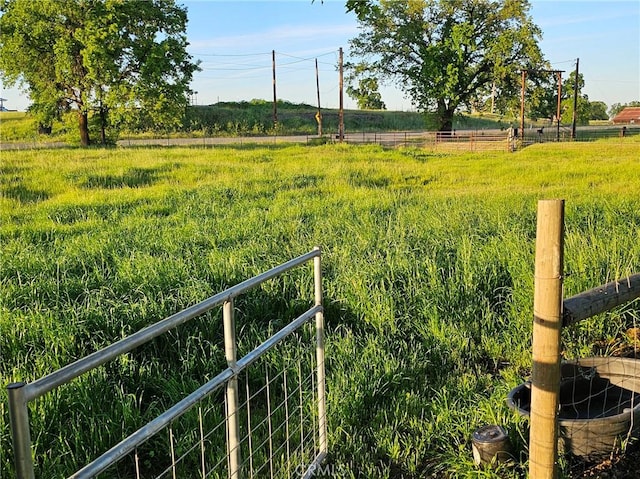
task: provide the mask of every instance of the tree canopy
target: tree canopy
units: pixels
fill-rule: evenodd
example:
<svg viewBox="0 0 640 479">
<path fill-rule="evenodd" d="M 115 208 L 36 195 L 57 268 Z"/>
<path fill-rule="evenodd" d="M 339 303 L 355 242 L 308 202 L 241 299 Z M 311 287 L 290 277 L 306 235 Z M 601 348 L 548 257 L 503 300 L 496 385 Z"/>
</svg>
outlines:
<svg viewBox="0 0 640 479">
<path fill-rule="evenodd" d="M 577 86 L 577 100 L 576 125 L 588 125 L 590 117 L 590 104 L 588 96 L 582 93 L 585 83 L 583 74 L 579 73 L 576 81 L 575 71 L 572 71 L 563 84 L 563 99 L 561 103 L 561 112 L 562 110 L 561 121 L 564 124 L 570 124 L 573 122 L 574 100 L 574 96 Z"/>
<path fill-rule="evenodd" d="M 435 111 L 439 130 L 451 130 L 455 111 L 462 105 L 469 106 L 488 94 L 494 84 L 498 97 L 516 97 L 519 88 L 518 73 L 522 68 L 531 69 L 538 68 L 544 62 L 538 44 L 542 32 L 532 21 L 528 13 L 530 6 L 527 0 L 409 0 L 405 1 L 385 0 L 347 0 L 347 10 L 356 13 L 362 33 L 350 41 L 351 55 L 363 59 L 357 65 L 365 65 L 369 72 L 379 78 L 396 83 L 420 110 Z"/>
<path fill-rule="evenodd" d="M 351 67 L 351 73 L 347 80 L 347 94 L 351 97 L 356 100 L 360 109 L 379 110 L 385 110 L 386 106 L 379 91 L 379 83 L 377 78 L 370 76 L 362 76 L 362 71 L 357 67 Z M 357 81 L 357 87 L 355 84 Z"/>
<path fill-rule="evenodd" d="M 605 102 L 599 101 L 590 102 L 590 120 L 608 120 L 609 118 L 607 112 L 607 106 Z"/>
<path fill-rule="evenodd" d="M 186 9 L 169 0 L 1 0 L 0 6 L 0 74 L 6 85 L 20 84 L 28 92 L 33 103 L 31 109 L 46 123 L 64 111 L 73 110 L 77 111 L 81 144 L 90 144 L 89 117 L 94 114 L 100 119 L 103 141 L 106 124 L 115 125 L 143 115 L 156 124 L 171 125 L 178 121 L 185 109 L 190 80 L 198 67 L 186 50 Z"/>
</svg>

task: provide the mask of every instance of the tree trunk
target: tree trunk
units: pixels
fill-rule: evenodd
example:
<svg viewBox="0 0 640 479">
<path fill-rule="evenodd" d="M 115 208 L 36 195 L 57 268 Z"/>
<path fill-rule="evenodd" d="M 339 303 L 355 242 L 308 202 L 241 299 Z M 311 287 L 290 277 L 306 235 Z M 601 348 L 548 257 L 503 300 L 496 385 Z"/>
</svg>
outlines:
<svg viewBox="0 0 640 479">
<path fill-rule="evenodd" d="M 444 131 L 451 132 L 453 129 L 453 112 L 451 112 L 447 111 L 440 119 L 439 131 Z"/>
<path fill-rule="evenodd" d="M 85 147 L 90 145 L 89 129 L 88 120 L 88 113 L 85 111 L 79 110 L 78 114 L 79 124 L 79 129 L 81 146 Z"/>
<path fill-rule="evenodd" d="M 444 101 L 438 101 L 437 113 L 438 131 L 445 132 L 451 132 L 453 129 L 453 118 L 455 109 L 447 106 Z"/>
<path fill-rule="evenodd" d="M 106 114 L 105 107 L 101 105 L 100 107 L 100 111 L 101 133 L 101 142 L 103 146 L 106 146 Z"/>
</svg>

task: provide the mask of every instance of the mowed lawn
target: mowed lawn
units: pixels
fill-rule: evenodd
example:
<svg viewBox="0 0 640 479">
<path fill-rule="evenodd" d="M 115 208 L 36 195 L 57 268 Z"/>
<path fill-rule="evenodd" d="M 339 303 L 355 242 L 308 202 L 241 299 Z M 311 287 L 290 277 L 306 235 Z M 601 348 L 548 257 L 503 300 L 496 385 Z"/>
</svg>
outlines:
<svg viewBox="0 0 640 479">
<path fill-rule="evenodd" d="M 1 159 L 0 292 L 0 374 L 1 380 L 0 466 L 9 478 L 13 471 L 5 388 L 10 381 L 31 381 L 192 304 L 320 245 L 324 253 L 330 460 L 348 477 L 525 477 L 527 424 L 505 406 L 506 393 L 530 375 L 536 209 L 538 199 L 566 199 L 565 297 L 640 270 L 640 143 L 636 137 L 587 143 L 539 144 L 519 152 L 459 153 L 346 145 L 215 148 L 73 149 L 4 152 Z M 147 361 L 136 364 L 116 360 L 102 377 L 84 381 L 37 401 L 30 410 L 37 466 L 43 477 L 59 477 L 96 455 L 188 393 L 223 366 L 220 356 L 202 354 L 201 342 L 221 344 L 219 327 L 209 330 L 201 324 L 176 332 L 171 347 L 149 348 Z M 580 357 L 603 352 L 601 345 L 624 342 L 626 329 L 640 324 L 640 304 L 636 301 L 564 332 L 564 357 Z M 249 298 L 242 306 L 248 325 L 241 340 L 251 344 L 300 302 L 298 281 L 273 285 L 264 297 Z M 517 461 L 487 472 L 474 467 L 470 447 L 472 431 L 485 424 L 502 424 L 510 434 Z M 151 392 L 159 399 L 139 411 L 139 396 Z M 86 426 L 93 415 L 105 426 Z"/>
</svg>

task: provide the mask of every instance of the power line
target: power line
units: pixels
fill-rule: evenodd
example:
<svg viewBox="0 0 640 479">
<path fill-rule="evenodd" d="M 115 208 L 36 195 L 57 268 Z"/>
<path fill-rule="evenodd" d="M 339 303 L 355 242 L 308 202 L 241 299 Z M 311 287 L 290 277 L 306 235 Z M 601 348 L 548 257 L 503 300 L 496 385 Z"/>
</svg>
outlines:
<svg viewBox="0 0 640 479">
<path fill-rule="evenodd" d="M 303 59 L 295 61 L 286 63 L 280 63 L 278 64 L 281 68 L 282 67 L 289 65 L 297 64 L 308 61 L 307 59 Z"/>
<path fill-rule="evenodd" d="M 569 59 L 571 60 L 559 61 L 549 63 L 552 65 L 559 64 L 571 63 L 575 64 L 576 62 L 576 60 L 574 59 Z"/>
<path fill-rule="evenodd" d="M 594 82 L 615 83 L 636 83 L 637 85 L 637 80 L 633 81 L 634 80 L 625 80 L 605 79 L 595 79 L 589 78 L 589 83 Z"/>
<path fill-rule="evenodd" d="M 300 60 L 313 61 L 317 58 L 323 57 L 324 56 L 335 55 L 335 51 L 329 51 L 331 52 L 322 53 L 324 54 L 315 55 L 312 57 L 306 58 L 300 57 L 285 53 L 281 52 L 275 52 L 279 55 L 286 56 L 292 58 L 294 58 Z"/>
<path fill-rule="evenodd" d="M 313 56 L 313 57 L 304 58 L 280 52 L 276 52 L 278 55 L 293 58 L 299 60 L 300 62 L 305 61 L 313 62 L 317 59 L 325 56 L 336 55 L 337 52 L 331 51 L 326 53 Z M 318 61 L 319 64 L 329 65 L 335 67 L 337 62 L 337 59 L 335 63 Z"/>
<path fill-rule="evenodd" d="M 251 84 L 252 88 L 256 86 L 256 82 L 261 83 L 267 79 L 268 71 L 277 67 L 284 77 L 277 82 L 288 90 L 291 85 L 299 85 L 307 80 L 296 80 L 309 73 L 310 77 L 314 69 L 321 71 L 326 75 L 336 74 L 337 68 L 338 51 L 333 50 L 306 57 L 273 50 L 269 52 L 245 53 L 191 53 L 195 58 L 200 60 L 201 72 L 196 72 L 194 77 L 209 82 L 226 82 L 233 83 L 236 88 L 240 85 Z M 335 92 L 338 86 L 322 90 L 326 94 Z M 272 80 L 274 87 L 274 106 L 275 104 L 275 75 Z M 326 62 L 318 59 L 327 57 L 331 57 Z M 318 70 L 318 64 L 322 64 L 324 68 Z M 276 54 L 281 61 L 276 64 Z M 274 121 L 277 121 L 277 116 L 274 110 Z M 224 89 L 224 85 L 216 87 Z M 335 63 L 329 60 L 337 59 Z"/>
<path fill-rule="evenodd" d="M 331 93 L 337 90 L 339 87 L 340 86 L 336 85 L 335 86 L 329 89 L 324 89 L 320 91 L 324 94 L 326 94 Z"/>
<path fill-rule="evenodd" d="M 270 52 L 257 53 L 237 54 L 226 54 L 204 53 L 195 53 L 195 52 L 191 55 L 198 56 L 202 56 L 225 57 L 239 57 L 256 56 L 269 55 L 272 53 Z"/>
<path fill-rule="evenodd" d="M 205 60 L 201 62 L 206 64 L 227 65 L 231 65 L 254 66 L 263 65 L 267 63 L 252 61 L 245 61 L 241 62 L 235 61 L 236 62 L 230 61 L 219 61 Z"/>
<path fill-rule="evenodd" d="M 236 81 L 245 80 L 259 79 L 263 79 L 266 77 L 263 75 L 258 75 L 260 76 L 255 75 L 247 76 L 244 75 L 240 76 L 217 76 L 203 75 L 199 75 L 199 78 L 207 79 L 212 80 L 232 80 Z"/>
<path fill-rule="evenodd" d="M 260 66 L 262 67 L 241 68 L 217 68 L 219 67 L 204 68 L 201 70 L 206 71 L 250 71 L 267 69 L 270 67 L 264 66 Z"/>
<path fill-rule="evenodd" d="M 204 60 L 202 70 L 227 71 L 244 71 L 266 69 L 270 68 L 268 64 L 261 65 L 233 62 L 213 62 L 210 60 Z M 281 68 L 300 63 L 307 62 L 314 62 L 316 57 L 305 58 L 280 52 L 276 52 L 278 55 L 287 57 L 297 60 L 278 64 Z M 270 52 L 266 53 L 236 54 L 193 54 L 204 57 L 215 57 L 230 58 L 241 57 L 270 56 Z M 331 55 L 335 55 L 335 52 L 328 52 L 318 55 L 318 57 Z M 318 62 L 330 66 L 335 68 L 335 64 L 327 62 Z M 224 68 L 217 65 L 223 65 L 235 68 Z M 324 69 L 321 71 L 330 71 Z"/>
</svg>

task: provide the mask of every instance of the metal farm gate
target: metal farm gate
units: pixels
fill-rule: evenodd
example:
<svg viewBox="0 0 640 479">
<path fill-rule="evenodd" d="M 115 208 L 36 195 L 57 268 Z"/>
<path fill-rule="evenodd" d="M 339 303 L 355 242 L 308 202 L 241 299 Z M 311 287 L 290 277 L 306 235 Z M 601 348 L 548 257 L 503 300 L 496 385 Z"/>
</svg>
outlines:
<svg viewBox="0 0 640 479">
<path fill-rule="evenodd" d="M 29 403 L 80 376 L 146 343 L 168 331 L 222 305 L 224 329 L 224 348 L 227 368 L 104 453 L 68 477 L 89 478 L 103 473 L 108 477 L 203 477 L 224 478 L 255 477 L 307 477 L 319 467 L 327 453 L 327 429 L 325 399 L 324 321 L 322 302 L 321 250 L 317 247 L 311 251 L 241 283 L 160 321 L 31 383 L 13 383 L 8 386 L 9 407 L 16 472 L 19 479 L 35 478 L 29 415 Z M 236 327 L 234 317 L 234 298 L 309 261 L 313 261 L 314 281 L 314 305 L 241 358 L 237 357 Z M 284 366 L 274 369 L 268 360 L 269 355 L 276 355 Z M 149 450 L 148 442 L 153 438 L 161 445 L 160 451 Z M 315 328 L 304 333 L 304 326 L 315 318 Z"/>
</svg>

